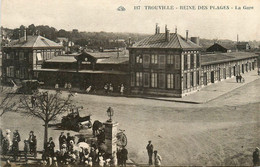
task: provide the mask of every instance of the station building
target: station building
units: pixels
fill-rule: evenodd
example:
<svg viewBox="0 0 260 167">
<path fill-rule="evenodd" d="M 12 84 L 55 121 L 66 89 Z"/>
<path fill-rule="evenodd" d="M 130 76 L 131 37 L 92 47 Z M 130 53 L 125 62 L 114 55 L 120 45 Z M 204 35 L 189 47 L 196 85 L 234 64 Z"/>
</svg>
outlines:
<svg viewBox="0 0 260 167">
<path fill-rule="evenodd" d="M 238 75 L 242 75 L 247 72 L 258 69 L 257 68 L 257 56 L 259 56 L 254 53 L 250 52 L 233 52 L 229 53 L 222 53 L 206 54 L 201 56 L 201 82 L 203 86 L 230 78 L 234 77 Z"/>
<path fill-rule="evenodd" d="M 21 80 L 33 79 L 37 79 L 37 76 L 34 75 L 34 70 L 41 67 L 42 63 L 46 60 L 50 59 L 61 54 L 62 50 L 62 46 L 44 37 L 40 36 L 26 36 L 26 32 L 24 37 L 17 40 L 12 41 L 8 46 L 4 46 L 2 50 L 2 81 L 5 83 L 10 83 L 12 79 L 16 83 L 20 83 Z"/>
<path fill-rule="evenodd" d="M 212 53 L 201 54 L 201 48 L 198 44 L 197 38 L 193 37 L 189 40 L 187 31 L 186 33 L 186 39 L 176 33 L 170 33 L 166 26 L 165 33 L 160 33 L 157 25 L 155 34 L 140 41 L 129 47 L 129 62 L 131 81 L 130 83 L 131 93 L 138 94 L 146 94 L 163 96 L 182 97 L 197 91 L 204 86 L 248 72 L 257 68 L 257 54 L 250 52 L 231 52 L 235 49 L 230 46 L 223 46 L 216 43 L 207 49 Z M 195 41 L 191 39 L 196 39 Z"/>
<path fill-rule="evenodd" d="M 115 90 L 122 84 L 127 88 L 129 81 L 129 74 L 128 61 L 129 59 L 128 54 L 128 50 L 120 52 L 86 52 L 71 54 L 61 55 L 53 58 L 44 62 L 41 69 L 37 69 L 34 71 L 38 73 L 38 79 L 43 82 L 44 82 L 46 86 L 54 88 L 55 84 L 59 84 L 60 89 L 64 87 L 65 83 L 71 83 L 72 87 L 76 89 L 82 90 L 86 90 L 87 87 L 92 86 L 93 89 L 99 90 L 103 89 L 105 84 L 112 84 Z"/>
<path fill-rule="evenodd" d="M 140 41 L 129 47 L 129 58 L 131 81 L 130 85 L 131 89 L 131 93 L 142 94 L 147 94 L 169 96 L 181 97 L 186 94 L 198 90 L 200 87 L 200 71 L 201 67 L 200 60 L 200 55 L 201 47 L 188 39 L 188 30 L 186 33 L 186 38 L 184 38 L 175 32 L 176 33 L 170 33 L 166 25 L 165 29 L 165 33 L 160 33 L 158 25 L 156 27 L 155 34 Z"/>
</svg>

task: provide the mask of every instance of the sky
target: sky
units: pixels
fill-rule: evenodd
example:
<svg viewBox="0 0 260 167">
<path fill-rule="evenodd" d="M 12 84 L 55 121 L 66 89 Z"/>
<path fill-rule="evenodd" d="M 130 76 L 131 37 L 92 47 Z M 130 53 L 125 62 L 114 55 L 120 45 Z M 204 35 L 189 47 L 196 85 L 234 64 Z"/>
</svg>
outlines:
<svg viewBox="0 0 260 167">
<path fill-rule="evenodd" d="M 1 0 L 1 11 L 0 22 L 1 26 L 9 28 L 17 28 L 21 25 L 27 26 L 31 24 L 38 25 L 48 25 L 60 29 L 70 30 L 75 29 L 81 31 L 100 32 L 98 31 L 115 32 L 122 32 L 145 33 L 152 34 L 155 30 L 155 24 L 158 23 L 161 28 L 161 32 L 164 32 L 164 27 L 166 24 L 170 32 L 174 32 L 176 27 L 179 34 L 185 36 L 185 31 L 189 29 L 189 36 L 199 36 L 200 38 L 217 39 L 224 39 L 237 40 L 237 33 L 240 41 L 260 40 L 260 0 Z M 197 10 L 199 6 L 225 6 L 229 6 L 230 10 Z M 174 10 L 144 10 L 145 6 L 174 6 Z M 180 10 L 180 6 L 195 6 L 196 10 Z M 234 10 L 235 6 L 244 7 L 242 6 L 253 7 L 251 10 Z M 126 10 L 121 12 L 116 9 L 122 5 Z M 140 6 L 140 10 L 134 10 L 134 6 Z"/>
</svg>

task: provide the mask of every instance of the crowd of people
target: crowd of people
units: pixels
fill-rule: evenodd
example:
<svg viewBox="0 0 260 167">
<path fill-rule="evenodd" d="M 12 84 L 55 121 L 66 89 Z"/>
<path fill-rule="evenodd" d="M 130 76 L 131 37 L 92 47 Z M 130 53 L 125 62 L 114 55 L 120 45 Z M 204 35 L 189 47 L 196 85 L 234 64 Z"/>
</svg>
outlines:
<svg viewBox="0 0 260 167">
<path fill-rule="evenodd" d="M 111 154 L 106 153 L 107 147 L 105 144 L 104 129 L 101 129 L 97 131 L 96 138 L 91 138 L 90 141 L 82 135 L 78 137 L 72 136 L 68 132 L 66 136 L 62 131 L 59 137 L 59 146 L 56 146 L 51 136 L 45 145 L 41 156 L 42 160 L 41 164 L 44 166 L 55 166 L 53 167 L 70 165 L 93 166 L 101 166 L 99 167 L 108 166 L 126 166 L 126 161 L 128 158 L 128 150 L 124 147 L 119 147 Z M 11 139 L 11 132 L 8 128 L 4 136 L 1 130 L 1 144 L 2 155 L 11 155 L 16 163 L 17 160 L 21 160 L 17 158 L 24 156 L 25 162 L 28 163 L 28 154 L 37 159 L 37 140 L 35 135 L 33 131 L 30 131 L 28 138 L 24 142 L 24 147 L 22 155 L 19 149 L 19 145 L 21 138 L 17 129 L 14 133 Z M 10 159 L 7 160 L 10 162 Z"/>
<path fill-rule="evenodd" d="M 122 148 L 118 147 L 117 152 L 113 152 L 111 155 L 106 152 L 106 147 L 104 139 L 99 136 L 103 135 L 97 135 L 97 140 L 91 140 L 90 143 L 86 141 L 86 138 L 82 135 L 78 136 L 77 142 L 75 136 L 71 136 L 70 133 L 67 133 L 67 137 L 62 131 L 59 137 L 59 149 L 55 151 L 55 145 L 51 137 L 48 142 L 42 155 L 43 164 L 55 166 L 66 165 L 72 165 L 95 166 L 101 166 L 99 167 L 108 166 L 126 166 L 126 162 L 128 153 L 127 149 L 123 146 Z M 98 133 L 102 133 L 102 131 Z"/>
</svg>

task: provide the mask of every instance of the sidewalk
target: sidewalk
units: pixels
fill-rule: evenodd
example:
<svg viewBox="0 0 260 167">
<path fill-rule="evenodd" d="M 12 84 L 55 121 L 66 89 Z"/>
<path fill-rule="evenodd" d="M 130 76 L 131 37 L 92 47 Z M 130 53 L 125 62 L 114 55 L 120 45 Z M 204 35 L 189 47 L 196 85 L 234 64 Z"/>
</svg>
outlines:
<svg viewBox="0 0 260 167">
<path fill-rule="evenodd" d="M 237 83 L 235 77 L 221 81 L 218 82 L 204 87 L 202 88 L 198 91 L 186 96 L 182 98 L 164 97 L 143 97 L 145 98 L 157 100 L 168 101 L 176 102 L 189 103 L 199 104 L 208 102 L 217 98 L 236 89 L 241 87 L 260 78 L 259 74 L 258 76 L 257 74 L 257 70 L 253 70 L 244 74 L 242 74 L 242 76 L 245 80 L 245 82 L 243 83 Z"/>
</svg>

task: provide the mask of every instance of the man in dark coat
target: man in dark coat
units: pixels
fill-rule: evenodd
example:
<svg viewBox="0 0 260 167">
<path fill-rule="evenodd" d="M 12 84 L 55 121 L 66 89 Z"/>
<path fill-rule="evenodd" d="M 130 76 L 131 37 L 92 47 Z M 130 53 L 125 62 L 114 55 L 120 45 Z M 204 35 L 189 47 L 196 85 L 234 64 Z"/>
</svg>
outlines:
<svg viewBox="0 0 260 167">
<path fill-rule="evenodd" d="M 65 144 L 67 144 L 66 141 L 67 143 L 66 139 L 67 141 L 66 135 L 65 137 L 64 132 L 61 132 L 61 135 L 59 137 L 59 145 L 60 151 L 62 149 L 62 145 Z"/>
<path fill-rule="evenodd" d="M 54 155 L 54 149 L 55 145 L 53 141 L 53 138 L 51 137 L 50 136 L 49 141 L 47 144 L 47 149 L 50 156 L 53 157 Z"/>
<path fill-rule="evenodd" d="M 149 163 L 148 161 L 149 165 L 153 165 L 152 159 L 153 151 L 153 146 L 151 142 L 152 141 L 148 141 L 148 143 L 147 147 L 146 147 L 149 159 Z"/>
<path fill-rule="evenodd" d="M 33 136 L 32 141 L 32 151 L 35 159 L 37 156 L 37 141 L 36 136 Z"/>
<path fill-rule="evenodd" d="M 259 162 L 259 149 L 257 146 L 255 150 L 253 153 L 253 162 L 254 166 L 257 166 Z"/>
<path fill-rule="evenodd" d="M 128 150 L 123 146 L 122 150 L 121 151 L 121 156 L 122 160 L 121 158 L 122 162 L 122 165 L 125 166 L 126 166 L 126 161 L 128 158 Z"/>
<path fill-rule="evenodd" d="M 19 132 L 18 131 L 17 129 L 13 134 L 13 142 L 12 140 L 13 143 L 12 148 L 14 160 L 16 161 L 17 157 L 18 159 L 19 149 L 19 142 L 21 141 Z"/>
<path fill-rule="evenodd" d="M 29 139 L 29 141 L 30 155 L 31 153 L 32 155 L 34 147 L 33 148 L 34 143 L 33 145 L 33 140 L 34 136 L 35 136 L 33 131 L 30 131 L 29 137 L 28 141 Z"/>
</svg>

